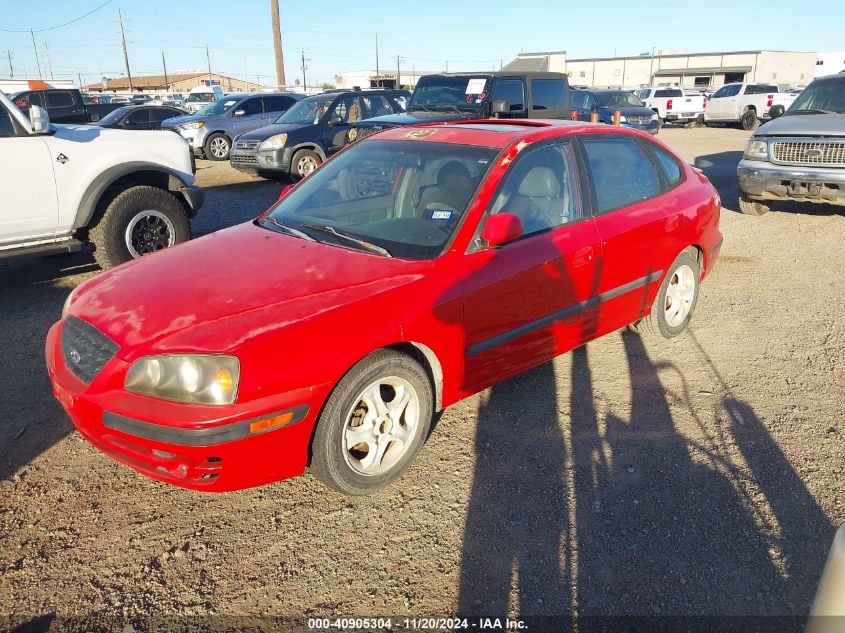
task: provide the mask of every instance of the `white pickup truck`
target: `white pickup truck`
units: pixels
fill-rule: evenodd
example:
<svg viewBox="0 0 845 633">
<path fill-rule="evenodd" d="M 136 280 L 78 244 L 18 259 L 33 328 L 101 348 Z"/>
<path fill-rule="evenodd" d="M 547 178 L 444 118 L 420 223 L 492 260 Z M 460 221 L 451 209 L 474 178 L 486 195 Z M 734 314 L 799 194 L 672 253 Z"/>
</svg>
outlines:
<svg viewBox="0 0 845 633">
<path fill-rule="evenodd" d="M 81 125 L 50 125 L 48 113 L 38 106 L 30 107 L 29 117 L 18 109 L 6 95 L 0 92 L 0 260 L 15 257 L 78 251 L 93 245 L 95 260 L 105 268 L 190 239 L 190 218 L 195 216 L 204 199 L 204 191 L 194 185 L 194 165 L 189 146 L 180 136 L 168 131 L 128 131 Z"/>
<path fill-rule="evenodd" d="M 633 93 L 649 108 L 658 114 L 658 121 L 660 126 L 667 122 L 677 122 L 689 126 L 702 121 L 705 109 L 705 98 L 701 96 L 693 96 L 685 94 L 680 88 L 644 87 Z"/>
<path fill-rule="evenodd" d="M 772 106 L 781 105 L 786 109 L 794 100 L 796 95 L 780 92 L 778 85 L 768 84 L 732 83 L 723 86 L 710 97 L 705 112 L 705 122 L 729 122 L 740 123 L 744 130 L 754 130 L 760 122 L 770 119 L 769 111 Z"/>
</svg>

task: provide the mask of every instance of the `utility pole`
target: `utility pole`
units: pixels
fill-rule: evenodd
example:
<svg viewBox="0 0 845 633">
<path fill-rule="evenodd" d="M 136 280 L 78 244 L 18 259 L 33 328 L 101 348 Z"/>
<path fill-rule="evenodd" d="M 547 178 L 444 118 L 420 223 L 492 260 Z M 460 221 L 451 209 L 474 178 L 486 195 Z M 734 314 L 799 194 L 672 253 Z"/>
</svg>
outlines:
<svg viewBox="0 0 845 633">
<path fill-rule="evenodd" d="M 9 64 L 10 72 L 10 78 L 14 78 L 14 73 L 12 64 L 12 60 L 11 51 L 7 49 L 7 55 Z"/>
<path fill-rule="evenodd" d="M 166 64 L 165 55 L 163 50 L 162 53 L 162 60 L 164 75 L 165 91 L 169 90 L 169 81 Z"/>
<path fill-rule="evenodd" d="M 81 73 L 77 73 L 78 77 L 79 84 L 80 90 L 83 86 L 83 82 L 82 78 Z"/>
<path fill-rule="evenodd" d="M 378 32 L 375 35 L 375 42 L 376 64 L 376 77 L 377 87 L 381 87 L 379 85 L 379 53 L 378 36 Z"/>
<path fill-rule="evenodd" d="M 134 91 L 133 83 L 129 65 L 128 56 L 125 38 L 125 34 L 122 19 L 122 13 L 120 8 L 119 11 L 119 19 L 122 43 L 122 46 L 125 64 L 126 71 L 128 79 L 130 92 Z"/>
<path fill-rule="evenodd" d="M 210 56 L 208 44 L 206 44 L 206 53 L 208 69 L 208 76 L 210 82 L 212 79 L 212 73 L 211 69 Z"/>
<path fill-rule="evenodd" d="M 45 40 L 44 45 L 46 62 L 49 70 L 50 79 L 52 80 L 54 79 L 51 60 L 49 53 L 47 42 Z"/>
<path fill-rule="evenodd" d="M 249 82 L 247 71 L 247 65 L 246 58 L 247 57 L 243 56 L 244 70 L 245 83 L 248 84 Z M 245 90 L 248 90 L 248 86 L 245 86 Z"/>
<path fill-rule="evenodd" d="M 306 59 L 304 56 L 304 49 L 301 53 L 301 65 L 303 84 L 303 91 L 307 91 L 306 72 L 307 67 L 306 65 L 306 61 L 311 61 Z"/>
<path fill-rule="evenodd" d="M 286 84 L 282 43 L 279 14 L 279 0 L 271 0 L 271 16 L 274 44 L 274 48 L 276 68 L 276 73 L 277 89 L 281 91 L 285 90 Z"/>
<path fill-rule="evenodd" d="M 395 88 L 397 89 L 401 89 L 401 68 L 400 63 L 403 58 L 401 58 L 397 53 L 397 75 Z"/>
<path fill-rule="evenodd" d="M 35 56 L 38 68 L 39 76 L 40 79 L 44 79 L 41 71 L 40 61 L 38 55 L 37 47 L 35 42 L 33 30 L 31 28 L 31 35 Z"/>
</svg>

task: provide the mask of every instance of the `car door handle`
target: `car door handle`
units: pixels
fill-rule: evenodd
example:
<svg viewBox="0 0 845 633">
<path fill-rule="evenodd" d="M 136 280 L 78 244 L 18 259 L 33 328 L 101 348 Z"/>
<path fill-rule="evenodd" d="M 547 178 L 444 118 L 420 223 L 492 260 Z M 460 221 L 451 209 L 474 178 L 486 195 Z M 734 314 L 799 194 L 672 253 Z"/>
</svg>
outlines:
<svg viewBox="0 0 845 633">
<path fill-rule="evenodd" d="M 677 229 L 680 223 L 680 215 L 675 215 L 666 219 L 665 226 L 665 230 L 667 233 L 673 231 Z"/>
<path fill-rule="evenodd" d="M 592 260 L 593 252 L 593 246 L 587 246 L 576 251 L 571 258 L 571 264 L 573 268 L 584 266 Z"/>
</svg>

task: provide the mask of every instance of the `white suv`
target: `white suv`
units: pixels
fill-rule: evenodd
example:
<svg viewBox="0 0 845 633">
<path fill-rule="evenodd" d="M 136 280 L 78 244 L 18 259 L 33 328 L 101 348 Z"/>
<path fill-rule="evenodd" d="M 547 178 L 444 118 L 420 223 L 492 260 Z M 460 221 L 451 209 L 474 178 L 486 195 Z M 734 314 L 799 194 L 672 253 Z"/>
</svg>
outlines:
<svg viewBox="0 0 845 633">
<path fill-rule="evenodd" d="M 31 107 L 29 119 L 0 91 L 0 259 L 82 250 L 87 245 L 93 246 L 96 260 L 103 267 L 109 267 L 189 239 L 190 221 L 203 202 L 204 192 L 194 185 L 194 166 L 188 145 L 180 136 L 168 131 L 127 131 L 80 125 L 51 125 L 47 113 L 38 106 Z"/>
<path fill-rule="evenodd" d="M 658 114 L 660 126 L 667 122 L 679 122 L 688 126 L 703 123 L 706 104 L 706 99 L 703 95 L 695 96 L 686 94 L 681 88 L 644 87 L 633 93 L 644 102 L 646 106 Z"/>
</svg>

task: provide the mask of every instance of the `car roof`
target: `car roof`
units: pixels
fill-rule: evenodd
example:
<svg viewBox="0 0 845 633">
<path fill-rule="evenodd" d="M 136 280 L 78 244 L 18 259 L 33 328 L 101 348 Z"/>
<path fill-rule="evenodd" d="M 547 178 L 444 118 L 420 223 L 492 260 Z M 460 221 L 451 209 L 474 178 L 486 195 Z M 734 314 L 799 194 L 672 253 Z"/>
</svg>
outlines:
<svg viewBox="0 0 845 633">
<path fill-rule="evenodd" d="M 642 134 L 631 129 L 563 119 L 479 119 L 394 127 L 367 138 L 362 141 L 377 140 L 410 140 L 428 142 L 438 142 L 491 147 L 502 149 L 520 140 L 532 142 L 545 138 L 564 136 L 575 133 L 596 133 Z"/>
</svg>

